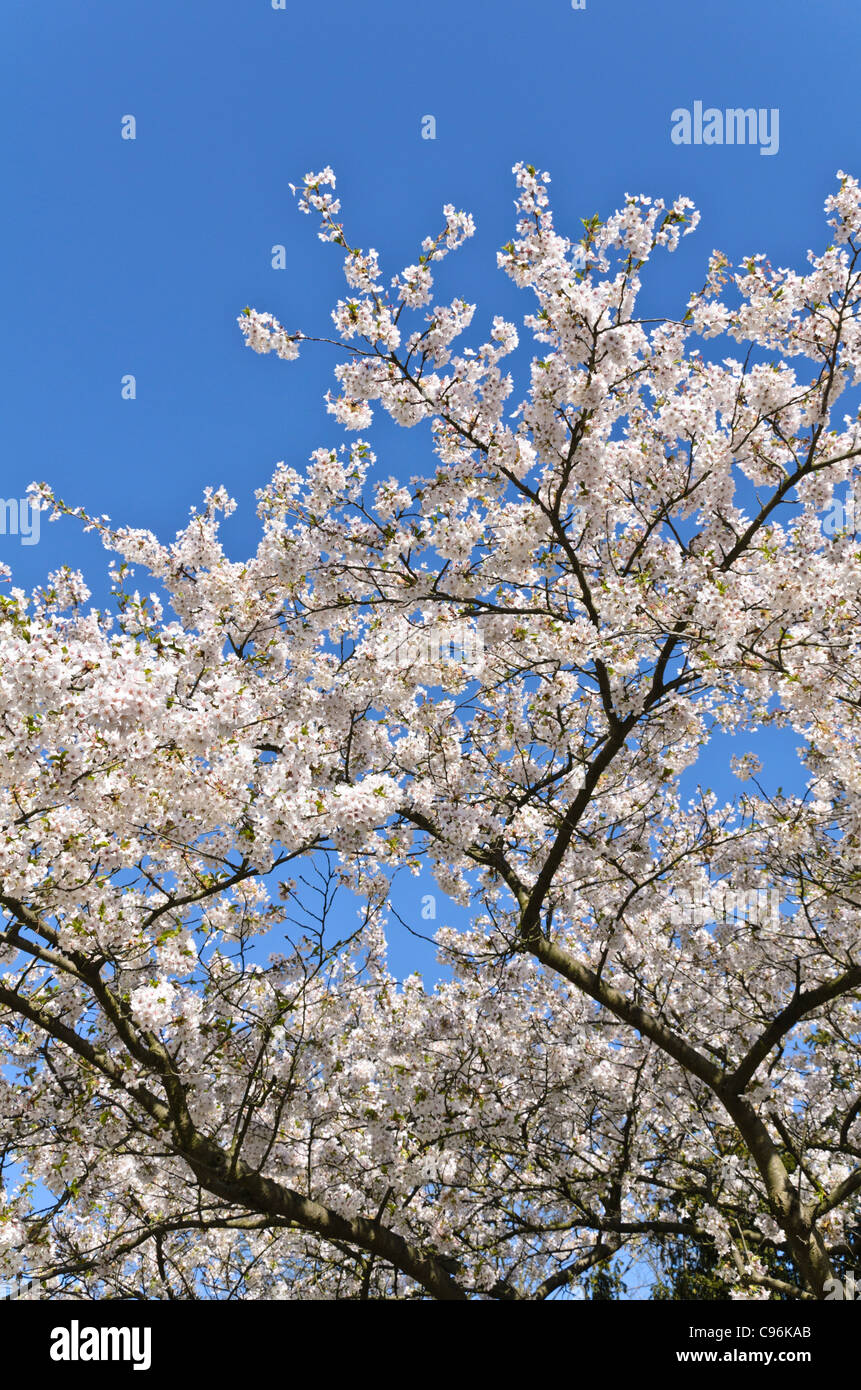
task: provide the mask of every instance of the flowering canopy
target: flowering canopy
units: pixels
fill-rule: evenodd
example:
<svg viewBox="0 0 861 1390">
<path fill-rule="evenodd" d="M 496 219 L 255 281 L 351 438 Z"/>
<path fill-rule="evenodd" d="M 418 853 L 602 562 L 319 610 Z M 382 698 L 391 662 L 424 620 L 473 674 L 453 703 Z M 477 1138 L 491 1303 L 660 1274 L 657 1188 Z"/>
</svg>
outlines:
<svg viewBox="0 0 861 1390">
<path fill-rule="evenodd" d="M 116 1296 L 546 1298 L 618 1252 L 672 1236 L 716 1252 L 737 1295 L 819 1297 L 857 1222 L 861 1174 L 861 1069 L 857 1005 L 861 985 L 859 544 L 851 532 L 825 539 L 820 516 L 850 480 L 861 446 L 857 416 L 834 416 L 839 395 L 861 381 L 861 191 L 845 174 L 826 205 L 833 244 L 802 275 L 753 256 L 736 270 L 717 252 L 682 321 L 640 319 L 636 303 L 646 262 L 697 226 L 692 204 L 636 198 L 575 241 L 555 231 L 544 174 L 516 165 L 518 227 L 498 266 L 535 299 L 524 323 L 538 346 L 524 396 L 514 394 L 518 328 L 496 317 L 483 344 L 459 348 L 476 306 L 433 301 L 436 265 L 475 231 L 471 218 L 447 205 L 443 230 L 386 286 L 376 253 L 349 246 L 330 169 L 306 177 L 299 205 L 344 252 L 348 295 L 332 313 L 343 354 L 327 408 L 342 427 L 366 432 L 376 405 L 404 427 L 427 422 L 437 463 L 411 482 L 379 474 L 369 442 L 317 450 L 304 473 L 281 463 L 258 497 L 262 534 L 256 554 L 238 564 L 220 546 L 219 515 L 235 504 L 214 490 L 173 544 L 87 516 L 116 559 L 114 612 L 94 611 L 81 575 L 58 570 L 47 589 L 0 599 L 1 1110 L 7 1183 L 0 1210 L 0 1264 Z M 470 913 L 468 930 L 442 924 L 436 939 L 452 976 L 432 989 L 390 976 L 384 947 L 393 873 L 424 872 Z M 808 785 L 803 794 L 765 795 L 752 753 L 734 764 L 746 785 L 731 805 L 704 791 L 683 802 L 678 781 L 712 735 L 772 727 L 796 731 Z M 294 359 L 307 338 L 249 307 L 239 321 L 250 348 Z M 695 342 L 719 338 L 739 355 L 711 362 Z M 351 889 L 362 905 L 354 926 L 332 904 Z M 43 484 L 33 492 L 55 517 L 71 510 Z M 158 594 L 130 588 L 131 565 L 147 571 Z M 733 894 L 780 911 L 726 911 Z M 447 656 L 454 629 L 470 660 Z"/>
</svg>

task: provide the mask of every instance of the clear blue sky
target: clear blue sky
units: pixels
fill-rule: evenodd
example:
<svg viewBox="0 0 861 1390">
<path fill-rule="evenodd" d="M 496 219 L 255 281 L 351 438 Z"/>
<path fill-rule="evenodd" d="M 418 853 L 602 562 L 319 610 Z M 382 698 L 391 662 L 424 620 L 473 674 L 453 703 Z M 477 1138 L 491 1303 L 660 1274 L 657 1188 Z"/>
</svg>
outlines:
<svg viewBox="0 0 861 1390">
<path fill-rule="evenodd" d="M 273 9 L 269 0 L 3 0 L 0 29 L 3 184 L 8 192 L 3 228 L 2 497 L 19 497 L 33 479 L 48 479 L 66 500 L 171 538 L 207 484 L 224 484 L 242 504 L 227 533 L 235 554 L 255 544 L 253 497 L 280 458 L 301 468 L 312 448 L 341 438 L 320 400 L 331 380 L 332 350 L 307 348 L 297 364 L 259 357 L 245 349 L 234 319 L 245 304 L 272 311 L 289 327 L 324 332 L 342 284 L 339 253 L 317 241 L 313 220 L 300 216 L 286 185 L 328 163 L 335 168 L 351 241 L 377 247 L 389 275 L 416 258 L 420 237 L 436 230 L 446 201 L 474 212 L 478 236 L 446 264 L 446 288 L 478 302 L 477 332 L 498 312 L 520 316 L 528 306 L 495 266 L 495 252 L 514 230 L 512 164 L 520 158 L 549 170 L 559 225 L 615 209 L 626 192 L 694 198 L 703 222 L 674 257 L 657 261 L 646 299 L 649 313 L 674 313 L 702 278 L 708 252 L 767 252 L 776 264 L 801 266 L 806 249 L 827 244 L 822 204 L 838 168 L 861 174 L 861 136 L 853 65 L 861 37 L 861 14 L 848 0 L 727 0 L 715 7 L 678 0 L 590 0 L 576 12 L 568 0 L 439 0 L 433 7 L 338 0 Z M 679 146 L 670 141 L 671 111 L 703 106 L 780 109 L 780 152 L 765 157 L 756 146 Z M 0 557 L 26 587 L 60 563 L 81 565 L 101 598 L 106 557 L 97 542 L 66 522 L 47 526 L 37 547 L 0 535 Z M 425 437 L 381 422 L 371 434 L 384 472 L 416 473 L 428 457 Z M 727 794 L 739 788 L 714 761 L 712 783 Z M 271 247 L 287 247 L 287 270 L 271 268 Z M 137 399 L 121 400 L 121 377 L 136 377 Z M 125 115 L 136 117 L 136 140 L 120 139 Z M 421 119 L 435 116 L 436 140 L 421 139 Z"/>
</svg>

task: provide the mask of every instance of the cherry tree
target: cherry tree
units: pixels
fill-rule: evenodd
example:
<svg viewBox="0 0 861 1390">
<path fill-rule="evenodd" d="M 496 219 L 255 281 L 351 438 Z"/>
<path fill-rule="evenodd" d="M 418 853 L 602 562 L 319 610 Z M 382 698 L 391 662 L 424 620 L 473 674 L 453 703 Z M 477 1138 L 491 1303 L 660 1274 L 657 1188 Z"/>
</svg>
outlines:
<svg viewBox="0 0 861 1390">
<path fill-rule="evenodd" d="M 62 568 L 31 595 L 13 587 L 0 601 L 2 1159 L 0 1274 L 41 1274 L 54 1290 L 141 1297 L 540 1299 L 568 1293 L 591 1272 L 671 1240 L 710 1253 L 735 1297 L 822 1298 L 856 1234 L 861 1188 L 861 981 L 859 541 L 849 527 L 825 536 L 821 514 L 839 503 L 861 450 L 857 414 L 836 415 L 838 397 L 861 381 L 861 190 L 847 175 L 826 204 L 832 244 L 800 274 L 754 255 L 735 269 L 716 251 L 682 318 L 642 319 L 636 306 L 647 264 L 697 226 L 692 204 L 636 197 L 574 239 L 555 230 L 544 173 L 517 164 L 517 235 L 498 254 L 499 268 L 531 296 L 529 362 L 515 325 L 498 317 L 466 348 L 476 306 L 432 298 L 439 263 L 475 232 L 471 217 L 447 205 L 442 230 L 388 283 L 374 251 L 350 246 L 329 168 L 306 177 L 298 203 L 343 254 L 347 294 L 332 313 L 340 355 L 327 408 L 353 440 L 316 450 L 307 469 L 281 464 L 258 495 L 261 541 L 248 560 L 231 560 L 218 535 L 233 500 L 213 489 L 173 543 L 85 512 L 34 486 L 39 505 L 97 529 L 112 556 L 113 602 L 97 611 L 80 574 Z M 445 979 L 394 978 L 385 955 L 402 881 L 423 893 L 431 879 L 451 908 L 435 933 Z M 403 427 L 424 426 L 436 459 L 423 477 L 389 477 L 366 439 L 377 407 Z M 733 800 L 679 788 L 712 737 L 748 738 Z M 760 730 L 795 731 L 799 750 L 796 792 L 768 792 L 754 748 Z M 238 320 L 248 347 L 293 360 L 312 339 L 249 307 Z"/>
</svg>

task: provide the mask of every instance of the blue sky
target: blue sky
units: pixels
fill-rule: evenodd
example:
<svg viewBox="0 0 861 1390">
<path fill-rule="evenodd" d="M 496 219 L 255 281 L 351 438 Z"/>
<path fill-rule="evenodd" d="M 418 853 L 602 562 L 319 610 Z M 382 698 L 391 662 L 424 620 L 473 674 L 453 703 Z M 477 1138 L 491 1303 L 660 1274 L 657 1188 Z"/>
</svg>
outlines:
<svg viewBox="0 0 861 1390">
<path fill-rule="evenodd" d="M 5 323 L 2 370 L 3 497 L 19 494 L 33 478 L 48 478 L 66 499 L 171 537 L 206 484 L 226 484 L 243 506 L 229 533 L 238 551 L 254 542 L 252 496 L 280 457 L 300 466 L 313 448 L 338 436 L 319 399 L 330 381 L 332 351 L 307 349 L 297 365 L 259 357 L 245 350 L 234 319 L 245 304 L 273 311 L 288 325 L 322 329 L 342 286 L 339 253 L 317 242 L 313 220 L 300 216 L 286 184 L 329 162 L 335 169 L 352 242 L 377 246 L 391 273 L 415 258 L 420 238 L 438 227 L 441 204 L 450 200 L 477 216 L 477 238 L 447 264 L 447 284 L 478 302 L 477 330 L 496 312 L 526 312 L 527 302 L 495 267 L 495 252 L 513 231 L 513 162 L 523 158 L 551 171 L 559 224 L 615 209 L 626 191 L 694 198 L 704 215 L 699 232 L 653 266 L 649 308 L 671 312 L 702 277 L 705 259 L 714 245 L 732 255 L 765 249 L 776 264 L 801 263 L 806 247 L 826 244 L 822 204 L 838 167 L 861 173 L 857 89 L 835 73 L 834 54 L 852 54 L 861 38 L 861 16 L 843 0 L 729 0 L 710 8 L 677 1 L 593 0 L 576 12 L 568 0 L 534 0 L 530 5 L 441 0 L 429 11 L 391 1 L 272 7 L 272 0 L 42 0 L 4 0 L 0 28 L 3 183 L 10 195 L 2 232 Z M 757 147 L 673 145 L 670 112 L 697 100 L 707 105 L 780 108 L 780 153 L 763 157 Z M 26 584 L 59 562 L 88 553 L 102 566 L 102 552 L 65 524 L 47 528 L 38 547 L 0 536 L 0 555 Z M 405 433 L 392 426 L 377 433 L 381 467 L 397 473 L 406 449 Z M 287 270 L 271 269 L 271 246 L 287 247 Z M 137 399 L 120 399 L 125 373 L 136 375 Z M 137 139 L 121 140 L 121 118 L 136 116 Z M 436 140 L 421 139 L 421 117 L 436 116 Z M 409 453 L 420 458 L 425 444 L 412 433 Z"/>
<path fill-rule="evenodd" d="M 442 204 L 450 201 L 476 215 L 478 236 L 446 264 L 440 290 L 477 301 L 476 332 L 484 332 L 494 312 L 520 317 L 530 306 L 496 268 L 496 251 L 514 229 L 512 164 L 520 158 L 550 171 L 558 224 L 567 231 L 593 213 L 611 213 L 627 192 L 692 197 L 703 213 L 699 232 L 654 265 L 645 296 L 647 313 L 675 313 L 702 279 L 707 255 L 716 246 L 733 258 L 763 249 L 776 264 L 803 266 L 806 249 L 827 244 L 822 206 L 838 168 L 861 174 L 857 87 L 839 70 L 858 49 L 861 16 L 846 0 L 729 0 L 709 8 L 681 0 L 590 0 L 578 11 L 567 1 L 441 0 L 431 9 L 387 1 L 273 7 L 272 0 L 4 0 L 0 22 L 0 107 L 4 129 L 2 178 L 9 197 L 2 232 L 5 331 L 1 343 L 3 498 L 20 497 L 33 479 L 47 479 L 67 501 L 171 538 L 207 485 L 224 484 L 241 504 L 226 533 L 236 555 L 255 545 L 254 495 L 280 459 L 301 468 L 313 448 L 342 439 L 322 403 L 334 358 L 332 349 L 307 347 L 296 364 L 260 358 L 246 350 L 234 320 L 245 304 L 274 312 L 287 327 L 325 333 L 342 284 L 339 253 L 317 241 L 314 221 L 299 215 L 287 184 L 328 163 L 334 167 L 351 242 L 377 247 L 389 275 L 415 259 L 421 237 L 438 229 Z M 698 101 L 707 106 L 779 109 L 779 152 L 768 157 L 755 146 L 674 145 L 670 113 Z M 0 534 L 0 557 L 26 587 L 63 562 L 82 566 L 97 597 L 104 597 L 106 557 L 97 541 L 65 522 L 43 527 L 38 546 Z M 426 437 L 382 421 L 369 433 L 384 473 L 417 473 L 430 457 Z M 722 760 L 709 762 L 707 779 L 719 793 L 736 791 Z M 287 269 L 272 269 L 271 250 L 286 246 Z M 135 116 L 136 140 L 121 139 L 122 118 Z M 421 139 L 422 117 L 435 116 L 436 139 Z M 121 399 L 121 379 L 136 378 L 136 400 Z"/>
</svg>

